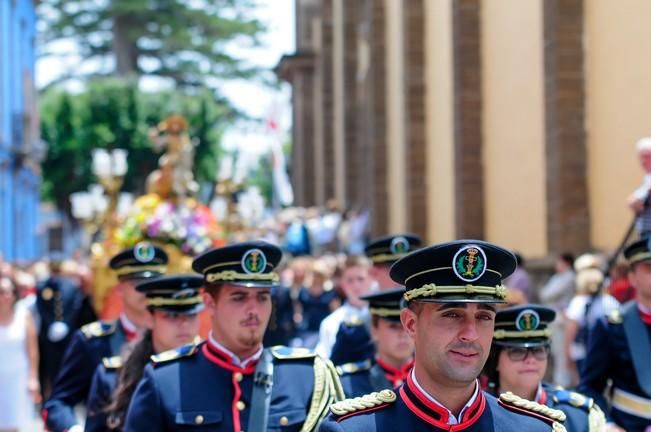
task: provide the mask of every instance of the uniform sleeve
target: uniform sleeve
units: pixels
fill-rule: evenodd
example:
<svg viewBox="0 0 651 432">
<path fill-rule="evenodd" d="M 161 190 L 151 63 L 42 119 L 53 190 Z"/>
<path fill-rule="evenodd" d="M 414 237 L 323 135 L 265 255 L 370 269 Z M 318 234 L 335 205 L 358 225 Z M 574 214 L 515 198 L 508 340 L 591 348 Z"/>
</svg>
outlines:
<svg viewBox="0 0 651 432">
<path fill-rule="evenodd" d="M 53 432 L 63 432 L 79 422 L 74 413 L 74 406 L 85 402 L 96 363 L 89 351 L 88 343 L 85 336 L 78 330 L 73 337 L 62 359 L 61 368 L 55 381 L 51 396 L 44 406 L 45 422 L 49 430 Z"/>
<path fill-rule="evenodd" d="M 148 364 L 144 370 L 143 377 L 136 388 L 130 402 L 126 417 L 124 432 L 160 431 L 164 431 L 160 403 L 159 392 L 155 381 L 152 364 Z"/>
<path fill-rule="evenodd" d="M 104 411 L 111 401 L 112 388 L 108 380 L 107 373 L 102 364 L 99 364 L 94 374 L 90 388 L 87 405 L 87 414 L 84 432 L 100 432 L 106 430 L 106 414 Z"/>
<path fill-rule="evenodd" d="M 578 387 L 578 391 L 594 399 L 604 413 L 608 413 L 608 407 L 603 393 L 607 383 L 608 373 L 610 362 L 610 353 L 608 329 L 607 330 L 608 322 L 604 319 L 599 319 L 591 330 L 588 345 L 588 349 L 584 365 L 580 373 L 580 382 Z"/>
<path fill-rule="evenodd" d="M 329 416 L 319 425 L 318 432 L 343 432 L 344 428 L 336 421 L 332 415 Z"/>
</svg>

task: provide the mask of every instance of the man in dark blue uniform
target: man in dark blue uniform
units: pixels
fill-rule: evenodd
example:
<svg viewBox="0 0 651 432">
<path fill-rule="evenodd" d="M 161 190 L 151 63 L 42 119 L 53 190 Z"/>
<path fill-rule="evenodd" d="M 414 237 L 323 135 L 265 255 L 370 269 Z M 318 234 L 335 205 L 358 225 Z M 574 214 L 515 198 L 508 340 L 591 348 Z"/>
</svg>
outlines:
<svg viewBox="0 0 651 432">
<path fill-rule="evenodd" d="M 142 242 L 115 255 L 108 263 L 116 272 L 120 281 L 116 287 L 122 295 L 123 303 L 123 311 L 118 320 L 109 322 L 96 321 L 83 327 L 73 336 L 62 361 L 62 367 L 56 380 L 51 397 L 44 405 L 43 412 L 44 421 L 48 429 L 54 432 L 73 432 L 82 430 L 74 413 L 74 405 L 86 402 L 92 375 L 102 358 L 117 355 L 125 342 L 135 339 L 141 331 L 149 325 L 150 316 L 146 309 L 145 296 L 135 290 L 136 283 L 141 280 L 160 276 L 166 272 L 167 256 L 163 250 L 148 243 Z"/>
<path fill-rule="evenodd" d="M 597 322 L 591 331 L 586 359 L 582 370 L 579 391 L 595 399 L 607 415 L 609 431 L 648 431 L 651 425 L 651 240 L 645 238 L 630 245 L 623 252 L 631 267 L 629 278 L 637 293 L 637 299 L 625 304 L 617 311 Z M 612 381 L 609 404 L 604 396 L 604 390 L 609 380 Z"/>
<path fill-rule="evenodd" d="M 107 422 L 107 414 L 105 410 L 111 402 L 118 380 L 119 371 L 123 364 L 122 356 L 118 355 L 113 357 L 103 358 L 101 363 L 98 365 L 92 378 L 87 403 L 87 415 L 84 428 L 84 431 L 104 431 L 111 430 L 110 426 Z"/>
<path fill-rule="evenodd" d="M 567 418 L 564 424 L 568 432 L 603 432 L 605 427 L 605 419 L 602 411 L 590 397 L 542 382 L 547 370 L 551 333 L 549 325 L 557 317 L 554 309 L 540 305 L 526 304 L 503 309 L 497 312 L 492 346 L 488 360 L 484 368 L 484 373 L 488 380 L 488 391 L 495 396 L 508 392 L 564 412 Z"/>
<path fill-rule="evenodd" d="M 395 388 L 403 384 L 412 368 L 414 348 L 413 341 L 406 333 L 400 321 L 401 305 L 404 292 L 404 288 L 392 289 L 361 297 L 369 302 L 369 312 L 371 316 L 371 329 L 372 337 L 376 350 L 376 354 L 373 361 L 367 360 L 360 362 L 343 364 L 337 367 L 346 397 L 354 397 L 389 388 Z"/>
<path fill-rule="evenodd" d="M 205 276 L 204 301 L 212 316 L 212 329 L 206 342 L 193 347 L 161 354 L 147 367 L 129 406 L 125 427 L 125 432 L 203 430 L 237 432 L 244 430 L 248 432 L 314 430 L 327 411 L 328 405 L 343 396 L 334 368 L 327 362 L 307 350 L 278 347 L 263 349 L 262 341 L 271 313 L 271 288 L 280 281 L 276 269 L 281 257 L 280 248 L 261 241 L 236 244 L 212 250 L 196 258 L 192 268 Z"/>
<path fill-rule="evenodd" d="M 61 257 L 56 257 L 51 260 L 50 267 L 50 276 L 37 286 L 35 306 L 38 317 L 39 328 L 38 337 L 39 353 L 42 360 L 39 364 L 39 378 L 43 399 L 49 397 L 55 379 L 61 367 L 61 361 L 74 332 L 84 325 L 96 320 L 97 318 L 87 296 L 82 291 L 79 285 L 70 278 L 63 275 L 61 271 Z"/>
<path fill-rule="evenodd" d="M 407 287 L 404 296 L 409 306 L 401 311 L 401 322 L 415 344 L 415 364 L 406 381 L 397 391 L 385 390 L 334 404 L 331 408 L 333 414 L 322 423 L 320 431 L 450 431 L 536 431 L 565 430 L 560 421 L 565 419 L 564 413 L 510 394 L 501 396 L 499 401 L 481 390 L 477 378 L 488 356 L 493 335 L 496 303 L 504 303 L 507 289 L 500 282 L 514 271 L 516 264 L 515 257 L 507 250 L 483 241 L 462 240 L 432 246 L 414 252 L 396 262 L 391 270 L 391 277 L 398 284 Z"/>
<path fill-rule="evenodd" d="M 365 254 L 372 262 L 370 273 L 375 282 L 377 289 L 381 291 L 395 289 L 396 285 L 390 277 L 389 272 L 391 265 L 407 254 L 421 247 L 422 241 L 417 235 L 405 234 L 388 235 L 372 240 L 365 248 Z M 348 363 L 362 363 L 372 360 L 374 356 L 374 346 L 371 340 L 369 324 L 366 320 L 347 320 L 340 325 L 330 357 L 331 361 L 336 365 Z"/>
<path fill-rule="evenodd" d="M 130 344 L 121 355 L 103 359 L 94 374 L 87 402 L 86 432 L 101 432 L 111 430 L 122 430 L 129 402 L 146 365 L 154 355 L 193 343 L 198 343 L 199 320 L 198 314 L 204 307 L 200 290 L 204 279 L 196 275 L 172 275 L 147 280 L 137 285 L 136 289 L 146 295 L 147 307 L 152 316 L 152 327 L 134 344 Z"/>
</svg>

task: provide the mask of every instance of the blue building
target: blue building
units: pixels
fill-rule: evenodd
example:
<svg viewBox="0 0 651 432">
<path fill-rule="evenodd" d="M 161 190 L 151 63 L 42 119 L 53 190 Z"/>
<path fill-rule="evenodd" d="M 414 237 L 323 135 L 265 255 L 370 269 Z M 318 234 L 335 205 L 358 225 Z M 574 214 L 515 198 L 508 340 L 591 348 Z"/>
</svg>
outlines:
<svg viewBox="0 0 651 432">
<path fill-rule="evenodd" d="M 40 235 L 38 231 L 40 172 L 40 164 L 44 151 L 39 135 L 39 123 L 34 76 L 36 31 L 36 18 L 35 7 L 38 0 L 0 0 L 0 252 L 7 261 L 30 260 L 40 255 Z"/>
</svg>

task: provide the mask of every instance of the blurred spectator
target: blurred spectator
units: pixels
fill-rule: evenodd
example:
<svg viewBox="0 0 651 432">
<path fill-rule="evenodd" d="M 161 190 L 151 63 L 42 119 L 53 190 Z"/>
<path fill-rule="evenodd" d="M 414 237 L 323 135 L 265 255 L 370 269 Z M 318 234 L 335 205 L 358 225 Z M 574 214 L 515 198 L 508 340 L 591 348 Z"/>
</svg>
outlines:
<svg viewBox="0 0 651 432">
<path fill-rule="evenodd" d="M 570 302 L 566 311 L 566 328 L 565 337 L 566 365 L 572 376 L 572 384 L 576 385 L 581 367 L 586 355 L 587 343 L 590 331 L 597 320 L 602 318 L 619 307 L 618 301 L 610 295 L 603 292 L 602 288 L 603 280 L 603 274 L 600 269 L 600 260 L 595 255 L 586 254 L 576 259 L 575 263 L 576 277 L 576 294 Z"/>
<path fill-rule="evenodd" d="M 318 249 L 321 253 L 325 252 L 329 252 L 333 253 L 337 251 L 337 233 L 341 220 L 341 213 L 339 212 L 336 200 L 331 199 L 327 202 L 325 212 L 319 217 L 314 234 Z"/>
<path fill-rule="evenodd" d="M 343 265 L 340 283 L 341 288 L 345 296 L 345 303 L 325 318 L 321 324 L 319 330 L 319 341 L 315 349 L 316 352 L 324 358 L 330 358 L 331 351 L 336 339 L 336 335 L 342 322 L 347 321 L 353 321 L 368 322 L 368 312 L 367 303 L 360 298 L 369 292 L 374 280 L 370 277 L 370 263 L 367 258 L 360 256 L 349 256 Z"/>
<path fill-rule="evenodd" d="M 285 248 L 288 253 L 295 257 L 306 255 L 310 255 L 312 251 L 309 235 L 309 232 L 305 223 L 302 217 L 296 217 L 289 223 L 285 236 Z"/>
<path fill-rule="evenodd" d="M 530 296 L 531 292 L 531 280 L 525 266 L 525 259 L 518 253 L 514 253 L 517 261 L 517 269 L 504 281 L 504 285 L 510 289 L 516 289 L 522 292 L 523 295 L 527 302 L 529 302 L 531 298 Z"/>
<path fill-rule="evenodd" d="M 566 387 L 571 384 L 571 377 L 570 370 L 567 368 L 565 346 L 565 311 L 575 294 L 574 256 L 569 253 L 564 253 L 557 257 L 555 264 L 555 273 L 545 285 L 540 292 L 540 299 L 541 303 L 551 307 L 556 311 L 556 319 L 548 325 L 551 332 L 550 343 L 551 352 L 553 363 L 553 381 L 556 385 L 560 385 Z"/>
<path fill-rule="evenodd" d="M 640 164 L 645 173 L 642 183 L 631 195 L 628 200 L 629 207 L 637 216 L 636 227 L 641 238 L 645 238 L 651 234 L 651 207 L 646 202 L 648 196 L 651 189 L 651 137 L 644 137 L 639 140 L 636 145 L 636 149 Z"/>
<path fill-rule="evenodd" d="M 26 308 L 19 308 L 15 307 L 18 298 L 16 285 L 8 277 L 0 277 L 0 347 L 3 357 L 0 363 L 0 430 L 12 430 L 17 431 L 28 427 L 33 415 L 33 404 L 40 403 L 40 391 L 38 377 L 38 350 L 35 326 L 31 317 Z"/>
<path fill-rule="evenodd" d="M 630 282 L 628 275 L 630 269 L 628 263 L 624 260 L 618 260 L 612 268 L 610 274 L 610 278 L 611 280 L 609 288 L 609 293 L 618 300 L 622 304 L 634 299 L 635 299 L 636 295 L 635 289 Z"/>
<path fill-rule="evenodd" d="M 271 293 L 272 311 L 263 341 L 264 346 L 286 345 L 290 345 L 290 340 L 294 338 L 295 334 L 294 314 L 290 288 L 282 284 L 273 288 Z"/>
<path fill-rule="evenodd" d="M 306 347 L 312 348 L 317 344 L 319 329 L 322 321 L 333 311 L 339 306 L 339 303 L 331 279 L 331 271 L 324 260 L 315 260 L 305 281 L 308 287 L 302 287 L 299 292 L 298 297 L 299 308 L 295 314 L 295 320 L 298 327 L 298 331 L 297 335 L 300 340 L 299 344 Z"/>
<path fill-rule="evenodd" d="M 46 361 L 42 361 L 39 366 L 39 376 L 44 399 L 48 397 L 54 380 L 58 373 L 64 352 L 75 330 L 86 324 L 96 320 L 96 316 L 88 298 L 81 290 L 78 284 L 71 279 L 63 275 L 62 262 L 54 258 L 50 265 L 50 277 L 38 284 L 36 299 L 36 309 L 40 321 L 38 331 L 39 352 Z"/>
<path fill-rule="evenodd" d="M 526 298 L 522 292 L 518 289 L 507 288 L 506 304 L 503 305 L 503 307 L 514 306 L 518 305 L 527 304 L 528 302 Z"/>
</svg>

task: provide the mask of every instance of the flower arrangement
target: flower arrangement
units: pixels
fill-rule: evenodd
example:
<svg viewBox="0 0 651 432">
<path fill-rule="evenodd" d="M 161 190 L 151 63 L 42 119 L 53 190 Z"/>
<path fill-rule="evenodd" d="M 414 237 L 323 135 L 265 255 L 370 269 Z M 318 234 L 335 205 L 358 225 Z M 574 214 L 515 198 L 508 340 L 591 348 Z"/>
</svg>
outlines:
<svg viewBox="0 0 651 432">
<path fill-rule="evenodd" d="M 115 241 L 123 247 L 129 247 L 143 240 L 148 240 L 165 244 L 173 244 L 185 255 L 194 256 L 220 244 L 220 228 L 215 218 L 208 207 L 194 199 L 189 198 L 180 204 L 170 200 L 164 200 L 158 195 L 153 193 L 142 196 L 135 201 L 131 211 L 115 234 Z"/>
</svg>

